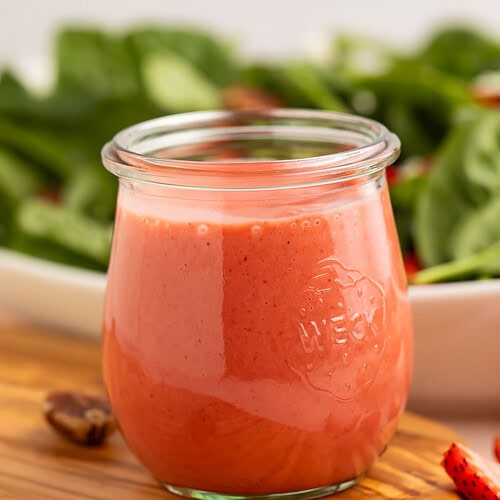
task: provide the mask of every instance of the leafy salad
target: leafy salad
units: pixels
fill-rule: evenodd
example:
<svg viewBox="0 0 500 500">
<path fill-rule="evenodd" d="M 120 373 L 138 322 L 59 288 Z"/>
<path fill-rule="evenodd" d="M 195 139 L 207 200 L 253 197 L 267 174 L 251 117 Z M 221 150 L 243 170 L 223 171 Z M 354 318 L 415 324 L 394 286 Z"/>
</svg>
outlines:
<svg viewBox="0 0 500 500">
<path fill-rule="evenodd" d="M 119 130 L 131 124 L 166 114 L 223 107 L 236 109 L 277 106 L 301 107 L 352 112 L 379 120 L 400 136 L 403 147 L 398 164 L 388 170 L 387 175 L 402 249 L 411 283 L 419 283 L 500 277 L 500 43 L 473 29 L 457 27 L 443 28 L 412 53 L 403 53 L 372 40 L 340 35 L 332 40 L 327 56 L 321 62 L 302 59 L 268 62 L 243 61 L 233 46 L 224 40 L 198 30 L 158 26 L 129 29 L 125 34 L 75 26 L 59 32 L 55 41 L 55 84 L 47 96 L 30 92 L 14 73 L 6 67 L 0 75 L 0 245 L 46 259 L 105 272 L 108 263 L 117 187 L 115 178 L 101 166 L 100 148 Z"/>
</svg>

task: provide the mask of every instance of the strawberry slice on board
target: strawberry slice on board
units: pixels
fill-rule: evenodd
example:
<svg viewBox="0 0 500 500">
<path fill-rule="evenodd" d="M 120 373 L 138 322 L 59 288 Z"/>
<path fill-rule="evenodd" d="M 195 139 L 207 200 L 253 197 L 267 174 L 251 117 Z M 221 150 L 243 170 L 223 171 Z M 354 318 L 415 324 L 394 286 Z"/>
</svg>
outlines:
<svg viewBox="0 0 500 500">
<path fill-rule="evenodd" d="M 494 453 L 497 460 L 500 464 L 500 436 L 497 436 L 494 441 Z"/>
<path fill-rule="evenodd" d="M 453 443 L 450 447 L 444 454 L 441 464 L 461 494 L 466 498 L 472 500 L 500 500 L 500 482 L 486 462 L 481 457 L 481 456 L 463 444 L 457 443 Z"/>
</svg>

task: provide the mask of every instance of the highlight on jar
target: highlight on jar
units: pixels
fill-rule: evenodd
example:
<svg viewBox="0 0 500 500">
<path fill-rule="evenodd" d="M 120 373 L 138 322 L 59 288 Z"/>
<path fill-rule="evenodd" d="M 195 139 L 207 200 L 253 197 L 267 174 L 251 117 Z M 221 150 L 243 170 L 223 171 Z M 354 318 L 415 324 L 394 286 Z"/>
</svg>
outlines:
<svg viewBox="0 0 500 500">
<path fill-rule="evenodd" d="M 243 112 L 215 111 L 173 115 L 135 125 L 117 134 L 102 150 L 104 166 L 119 178 L 119 192 L 103 324 L 103 364 L 106 387 L 119 428 L 132 452 L 171 493 L 194 498 L 238 498 L 287 496 L 307 499 L 335 493 L 355 484 L 390 444 L 407 401 L 413 365 L 412 323 L 405 274 L 384 171 L 399 156 L 399 139 L 376 121 L 342 113 L 275 109 Z"/>
</svg>

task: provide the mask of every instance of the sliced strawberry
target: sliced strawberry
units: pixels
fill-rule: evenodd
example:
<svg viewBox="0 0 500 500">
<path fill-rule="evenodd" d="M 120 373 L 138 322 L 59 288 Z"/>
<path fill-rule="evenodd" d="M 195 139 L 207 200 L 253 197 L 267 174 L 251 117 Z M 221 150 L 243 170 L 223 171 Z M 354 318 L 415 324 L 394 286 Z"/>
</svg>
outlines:
<svg viewBox="0 0 500 500">
<path fill-rule="evenodd" d="M 47 201 L 51 202 L 55 204 L 59 204 L 61 201 L 61 194 L 59 189 L 55 187 L 44 187 L 38 193 L 41 198 Z"/>
<path fill-rule="evenodd" d="M 462 444 L 453 443 L 449 449 L 444 454 L 441 464 L 447 473 L 454 482 L 460 493 L 470 500 L 482 499 L 487 500 L 496 500 L 500 499 L 500 482 L 488 466 L 486 462 L 475 452 Z"/>
<path fill-rule="evenodd" d="M 398 181 L 398 169 L 393 165 L 386 167 L 386 177 L 388 185 L 391 186 L 397 183 Z"/>
<path fill-rule="evenodd" d="M 409 253 L 404 256 L 404 265 L 407 276 L 410 281 L 416 273 L 422 269 L 422 267 L 415 254 L 413 253 Z"/>
<path fill-rule="evenodd" d="M 479 105 L 490 108 L 496 108 L 500 107 L 500 72 L 486 72 L 475 79 L 471 86 L 471 92 L 474 99 Z"/>
<path fill-rule="evenodd" d="M 243 110 L 267 109 L 269 108 L 282 107 L 283 103 L 278 97 L 268 91 L 247 85 L 234 85 L 223 90 L 223 104 L 226 109 Z"/>
<path fill-rule="evenodd" d="M 479 105 L 489 108 L 496 108 L 500 107 L 500 94 L 490 94 L 486 92 L 477 91 L 473 95 L 474 98 Z"/>
<path fill-rule="evenodd" d="M 499 463 L 500 461 L 500 436 L 499 436 L 495 438 L 494 443 L 494 453 L 496 458 Z"/>
</svg>

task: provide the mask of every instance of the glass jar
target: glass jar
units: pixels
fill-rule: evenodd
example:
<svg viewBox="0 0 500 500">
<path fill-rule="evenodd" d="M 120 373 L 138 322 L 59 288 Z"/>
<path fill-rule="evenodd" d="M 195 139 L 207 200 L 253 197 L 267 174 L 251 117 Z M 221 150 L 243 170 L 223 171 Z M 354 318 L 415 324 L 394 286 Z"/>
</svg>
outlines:
<svg viewBox="0 0 500 500">
<path fill-rule="evenodd" d="M 269 110 L 252 112 L 203 112 L 169 116 L 133 126 L 119 133 L 103 150 L 104 166 L 119 177 L 119 194 L 105 308 L 103 350 L 105 383 L 122 434 L 134 454 L 169 491 L 189 497 L 214 498 L 295 495 L 308 499 L 349 488 L 375 462 L 394 434 L 408 395 L 412 368 L 413 342 L 406 281 L 384 171 L 399 155 L 399 140 L 378 122 L 346 114 L 303 110 Z"/>
</svg>

